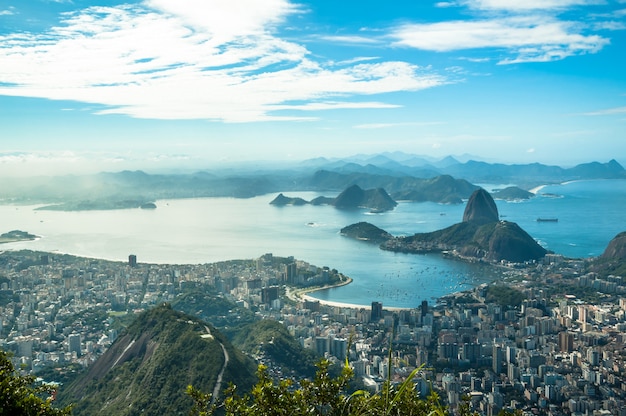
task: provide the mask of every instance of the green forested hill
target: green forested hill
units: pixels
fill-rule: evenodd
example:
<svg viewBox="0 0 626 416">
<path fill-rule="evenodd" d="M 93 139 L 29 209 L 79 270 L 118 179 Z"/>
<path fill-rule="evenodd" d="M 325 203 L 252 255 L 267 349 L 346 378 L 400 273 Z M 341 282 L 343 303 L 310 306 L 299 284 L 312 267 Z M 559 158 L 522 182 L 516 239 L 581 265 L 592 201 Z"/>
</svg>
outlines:
<svg viewBox="0 0 626 416">
<path fill-rule="evenodd" d="M 310 350 L 304 348 L 290 335 L 285 326 L 276 321 L 267 319 L 260 321 L 242 329 L 233 339 L 233 343 L 244 351 L 259 357 L 262 361 L 267 360 L 281 368 L 283 375 L 288 376 L 303 377 L 305 376 L 310 377 L 314 375 L 315 371 L 315 364 L 319 358 Z"/>
<path fill-rule="evenodd" d="M 188 415 L 193 402 L 185 393 L 186 387 L 191 384 L 203 391 L 212 392 L 218 383 L 221 391 L 231 382 L 246 391 L 255 381 L 256 364 L 232 346 L 228 340 L 212 326 L 198 319 L 174 310 L 168 305 L 162 305 L 143 313 L 121 334 L 109 350 L 72 383 L 59 389 L 58 398 L 62 404 L 74 403 L 73 412 L 74 416 L 89 415 Z"/>
</svg>

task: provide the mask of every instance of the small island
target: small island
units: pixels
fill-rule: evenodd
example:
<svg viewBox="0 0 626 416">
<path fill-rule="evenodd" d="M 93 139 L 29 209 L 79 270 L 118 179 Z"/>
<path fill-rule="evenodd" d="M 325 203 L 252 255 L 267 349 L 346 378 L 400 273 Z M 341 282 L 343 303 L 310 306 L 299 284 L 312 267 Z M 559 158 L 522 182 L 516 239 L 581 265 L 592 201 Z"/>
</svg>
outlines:
<svg viewBox="0 0 626 416">
<path fill-rule="evenodd" d="M 341 229 L 340 234 L 348 237 L 380 244 L 392 238 L 392 235 L 384 230 L 369 223 L 365 222 L 361 222 L 347 226 Z"/>
<path fill-rule="evenodd" d="M 499 199 L 507 201 L 516 201 L 527 200 L 536 196 L 533 193 L 520 188 L 516 186 L 511 186 L 503 189 L 494 190 L 492 193 L 493 199 Z"/>
<path fill-rule="evenodd" d="M 38 236 L 29 233 L 24 231 L 14 230 L 9 232 L 1 234 L 0 237 L 0 244 L 5 243 L 9 243 L 23 241 L 30 241 L 34 240 L 38 238 Z"/>
<path fill-rule="evenodd" d="M 383 212 L 392 210 L 396 207 L 397 202 L 391 198 L 387 192 L 382 188 L 364 190 L 357 185 L 351 185 L 335 198 L 323 197 L 317 197 L 310 202 L 298 197 L 288 197 L 280 193 L 275 199 L 270 202 L 271 205 L 280 206 L 299 206 L 308 204 L 315 205 L 331 205 L 340 209 L 357 209 L 362 208 L 369 209 L 373 212 Z"/>
</svg>

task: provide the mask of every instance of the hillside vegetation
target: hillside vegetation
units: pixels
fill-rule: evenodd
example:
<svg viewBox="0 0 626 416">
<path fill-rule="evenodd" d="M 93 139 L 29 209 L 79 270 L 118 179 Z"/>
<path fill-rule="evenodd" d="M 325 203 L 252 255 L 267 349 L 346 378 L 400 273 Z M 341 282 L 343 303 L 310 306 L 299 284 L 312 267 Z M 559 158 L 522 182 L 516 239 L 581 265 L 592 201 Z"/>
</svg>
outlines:
<svg viewBox="0 0 626 416">
<path fill-rule="evenodd" d="M 231 382 L 247 390 L 254 382 L 255 364 L 232 346 L 228 340 L 209 324 L 198 319 L 174 310 L 165 304 L 140 314 L 134 321 L 118 338 L 106 353 L 102 356 L 71 384 L 60 389 L 58 397 L 62 404 L 73 404 L 73 414 L 77 416 L 86 415 L 166 415 L 187 414 L 192 406 L 192 400 L 184 393 L 187 385 L 192 384 L 206 391 L 213 391 L 218 383 L 220 392 Z"/>
</svg>

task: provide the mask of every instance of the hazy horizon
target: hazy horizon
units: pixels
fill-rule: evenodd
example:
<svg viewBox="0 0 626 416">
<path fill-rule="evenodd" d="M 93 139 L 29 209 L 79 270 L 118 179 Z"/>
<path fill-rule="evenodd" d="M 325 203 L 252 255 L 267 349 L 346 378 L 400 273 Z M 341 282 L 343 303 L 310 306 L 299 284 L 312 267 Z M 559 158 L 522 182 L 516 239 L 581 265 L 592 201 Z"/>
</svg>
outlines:
<svg viewBox="0 0 626 416">
<path fill-rule="evenodd" d="M 421 154 L 411 154 L 397 151 L 366 154 L 355 154 L 332 157 L 320 156 L 297 160 L 230 160 L 212 161 L 189 157 L 176 157 L 147 161 L 126 160 L 122 158 L 103 157 L 99 159 L 77 154 L 54 156 L 48 158 L 35 155 L 27 155 L 29 160 L 19 162 L 18 158 L 26 155 L 15 156 L 13 160 L 0 162 L 0 178 L 22 178 L 48 176 L 83 175 L 90 175 L 109 172 L 113 173 L 125 171 L 142 171 L 149 174 L 182 174 L 203 171 L 217 173 L 241 173 L 257 171 L 277 171 L 301 168 L 317 163 L 322 165 L 326 163 L 343 162 L 347 163 L 356 161 L 366 165 L 367 159 L 381 156 L 385 156 L 402 164 L 404 157 L 408 158 L 412 157 L 426 160 L 434 166 L 448 158 L 452 157 L 460 163 L 475 161 L 493 164 L 516 165 L 501 160 L 465 154 L 461 155 L 449 155 L 442 157 L 437 157 Z M 557 166 L 563 168 L 571 168 L 581 164 L 597 162 L 602 163 L 607 163 L 611 160 L 585 160 L 575 164 L 544 163 L 548 166 Z M 618 158 L 611 158 L 625 167 L 626 163 L 622 163 Z M 523 164 L 530 164 L 538 162 L 528 162 Z M 394 158 L 393 154 L 401 156 Z"/>
<path fill-rule="evenodd" d="M 135 169 L 161 171 L 257 161 L 297 161 L 320 157 L 335 158 L 397 151 L 440 158 L 470 153 L 485 161 L 504 163 L 540 163 L 565 167 L 593 161 L 626 163 L 626 110 L 626 0 L 464 0 L 405 2 L 391 6 L 388 2 L 256 0 L 216 1 L 140 0 L 6 0 L 0 6 L 0 176 L 46 175 Z"/>
</svg>

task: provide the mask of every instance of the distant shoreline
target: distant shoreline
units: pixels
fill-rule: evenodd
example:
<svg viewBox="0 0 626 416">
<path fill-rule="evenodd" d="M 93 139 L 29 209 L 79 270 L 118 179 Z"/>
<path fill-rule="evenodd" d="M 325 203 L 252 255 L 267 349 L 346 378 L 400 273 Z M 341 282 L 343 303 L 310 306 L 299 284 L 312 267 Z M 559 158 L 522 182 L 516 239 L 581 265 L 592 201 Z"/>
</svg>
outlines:
<svg viewBox="0 0 626 416">
<path fill-rule="evenodd" d="M 329 285 L 308 289 L 304 289 L 290 288 L 291 290 L 287 292 L 287 296 L 292 300 L 296 301 L 299 300 L 304 300 L 314 302 L 318 302 L 323 305 L 335 307 L 354 309 L 371 309 L 371 305 L 366 305 L 343 302 L 332 301 L 320 299 L 309 294 L 322 290 L 344 286 L 352 283 L 353 279 L 346 276 L 347 280 L 333 285 Z M 387 307 L 383 305 L 383 310 L 396 311 L 409 310 L 416 309 L 409 307 Z"/>
<path fill-rule="evenodd" d="M 355 309 L 371 309 L 371 305 L 364 305 L 356 304 L 341 302 L 331 301 L 319 299 L 312 296 L 306 294 L 302 294 L 301 297 L 302 299 L 315 302 L 328 306 L 344 308 Z M 412 310 L 417 308 L 403 307 L 388 307 L 383 305 L 382 309 L 392 311 Z"/>
</svg>

